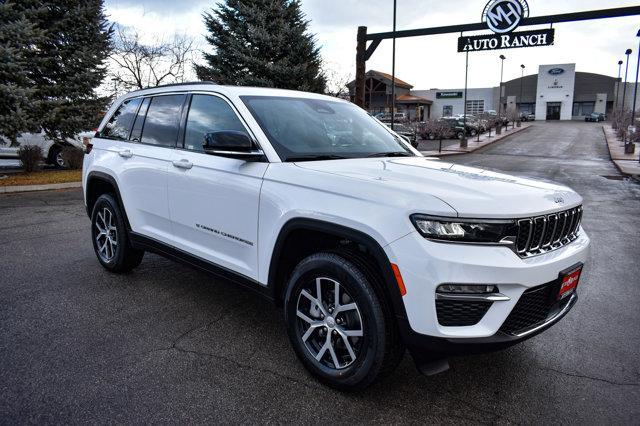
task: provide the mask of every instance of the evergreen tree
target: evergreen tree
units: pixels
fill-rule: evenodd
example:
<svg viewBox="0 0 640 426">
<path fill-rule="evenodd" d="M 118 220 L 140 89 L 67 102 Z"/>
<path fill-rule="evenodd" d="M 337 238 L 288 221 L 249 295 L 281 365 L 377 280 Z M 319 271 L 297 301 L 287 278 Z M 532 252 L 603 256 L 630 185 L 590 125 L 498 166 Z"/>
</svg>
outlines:
<svg viewBox="0 0 640 426">
<path fill-rule="evenodd" d="M 308 22 L 301 10 L 300 0 L 225 0 L 209 13 L 205 13 L 204 18 L 208 33 L 206 39 L 213 48 L 213 53 L 204 55 L 206 65 L 196 65 L 195 70 L 200 80 L 212 80 L 222 84 L 271 87 L 318 92 L 323 92 L 326 85 L 326 79 L 321 70 L 322 61 L 313 35 L 307 32 Z"/>
<path fill-rule="evenodd" d="M 35 90 L 33 83 L 26 72 L 37 51 L 32 41 L 43 38 L 41 33 L 14 4 L 0 0 L 0 136 L 8 139 L 12 146 L 16 146 L 18 136 L 22 133 L 28 131 L 39 131 L 39 127 L 34 119 L 32 98 Z"/>
<path fill-rule="evenodd" d="M 0 64 L 0 92 L 7 95 L 0 103 L 0 134 L 14 140 L 16 134 L 44 130 L 47 136 L 55 140 L 63 140 L 96 125 L 99 114 L 106 104 L 106 99 L 97 98 L 94 90 L 102 81 L 106 72 L 104 63 L 111 50 L 110 38 L 111 32 L 103 12 L 102 0 L 0 0 L 0 14 L 5 14 L 8 19 L 0 23 L 0 43 L 8 47 L 0 51 L 8 59 Z M 22 25 L 26 26 L 18 31 L 13 31 Z"/>
</svg>

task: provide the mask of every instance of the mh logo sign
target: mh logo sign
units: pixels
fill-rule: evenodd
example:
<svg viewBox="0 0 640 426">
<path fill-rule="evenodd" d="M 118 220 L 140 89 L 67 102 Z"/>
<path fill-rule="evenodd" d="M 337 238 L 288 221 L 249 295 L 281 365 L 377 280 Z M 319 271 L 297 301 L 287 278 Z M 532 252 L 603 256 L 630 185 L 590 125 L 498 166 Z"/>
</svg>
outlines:
<svg viewBox="0 0 640 426">
<path fill-rule="evenodd" d="M 509 33 L 518 27 L 522 19 L 529 16 L 529 8 L 526 0 L 490 0 L 485 7 L 482 16 L 482 21 L 486 23 L 489 29 L 498 34 Z"/>
</svg>

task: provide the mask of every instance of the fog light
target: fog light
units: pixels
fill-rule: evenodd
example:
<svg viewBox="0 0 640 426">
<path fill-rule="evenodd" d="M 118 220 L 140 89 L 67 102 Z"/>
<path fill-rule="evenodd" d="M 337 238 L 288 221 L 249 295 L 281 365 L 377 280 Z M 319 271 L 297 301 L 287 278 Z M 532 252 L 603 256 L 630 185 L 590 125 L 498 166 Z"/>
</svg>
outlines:
<svg viewBox="0 0 640 426">
<path fill-rule="evenodd" d="M 443 284 L 438 287 L 436 291 L 439 293 L 460 294 L 477 294 L 498 293 L 498 288 L 494 285 L 478 285 L 456 284 Z"/>
</svg>

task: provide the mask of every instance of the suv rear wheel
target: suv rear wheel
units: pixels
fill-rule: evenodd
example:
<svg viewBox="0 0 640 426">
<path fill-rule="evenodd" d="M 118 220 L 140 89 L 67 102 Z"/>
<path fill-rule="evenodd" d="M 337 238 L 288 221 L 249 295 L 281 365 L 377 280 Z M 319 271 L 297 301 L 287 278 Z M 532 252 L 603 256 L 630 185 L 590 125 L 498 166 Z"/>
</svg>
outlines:
<svg viewBox="0 0 640 426">
<path fill-rule="evenodd" d="M 107 270 L 114 272 L 128 272 L 140 264 L 144 255 L 144 251 L 134 249 L 131 245 L 127 233 L 122 213 L 117 203 L 111 195 L 107 194 L 103 194 L 96 201 L 93 208 L 91 220 L 91 227 L 92 239 L 94 250 L 99 261 Z"/>
<path fill-rule="evenodd" d="M 395 326 L 390 315 L 386 315 L 365 271 L 338 254 L 328 253 L 319 253 L 310 256 L 300 262 L 294 270 L 289 281 L 285 301 L 285 320 L 291 342 L 297 355 L 307 369 L 320 380 L 331 387 L 343 390 L 355 390 L 363 388 L 372 383 L 380 373 L 387 373 L 395 367 L 403 354 L 396 345 Z"/>
</svg>

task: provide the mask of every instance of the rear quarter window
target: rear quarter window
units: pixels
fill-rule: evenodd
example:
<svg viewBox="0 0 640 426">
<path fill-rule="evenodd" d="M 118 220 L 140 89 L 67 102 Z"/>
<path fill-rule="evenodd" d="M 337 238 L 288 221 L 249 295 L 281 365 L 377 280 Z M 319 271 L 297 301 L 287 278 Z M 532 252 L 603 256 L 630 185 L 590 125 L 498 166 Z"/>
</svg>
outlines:
<svg viewBox="0 0 640 426">
<path fill-rule="evenodd" d="M 139 98 L 133 99 L 125 100 L 116 111 L 105 126 L 101 133 L 101 137 L 119 140 L 128 140 L 130 131 L 139 106 L 142 100 Z"/>
</svg>

